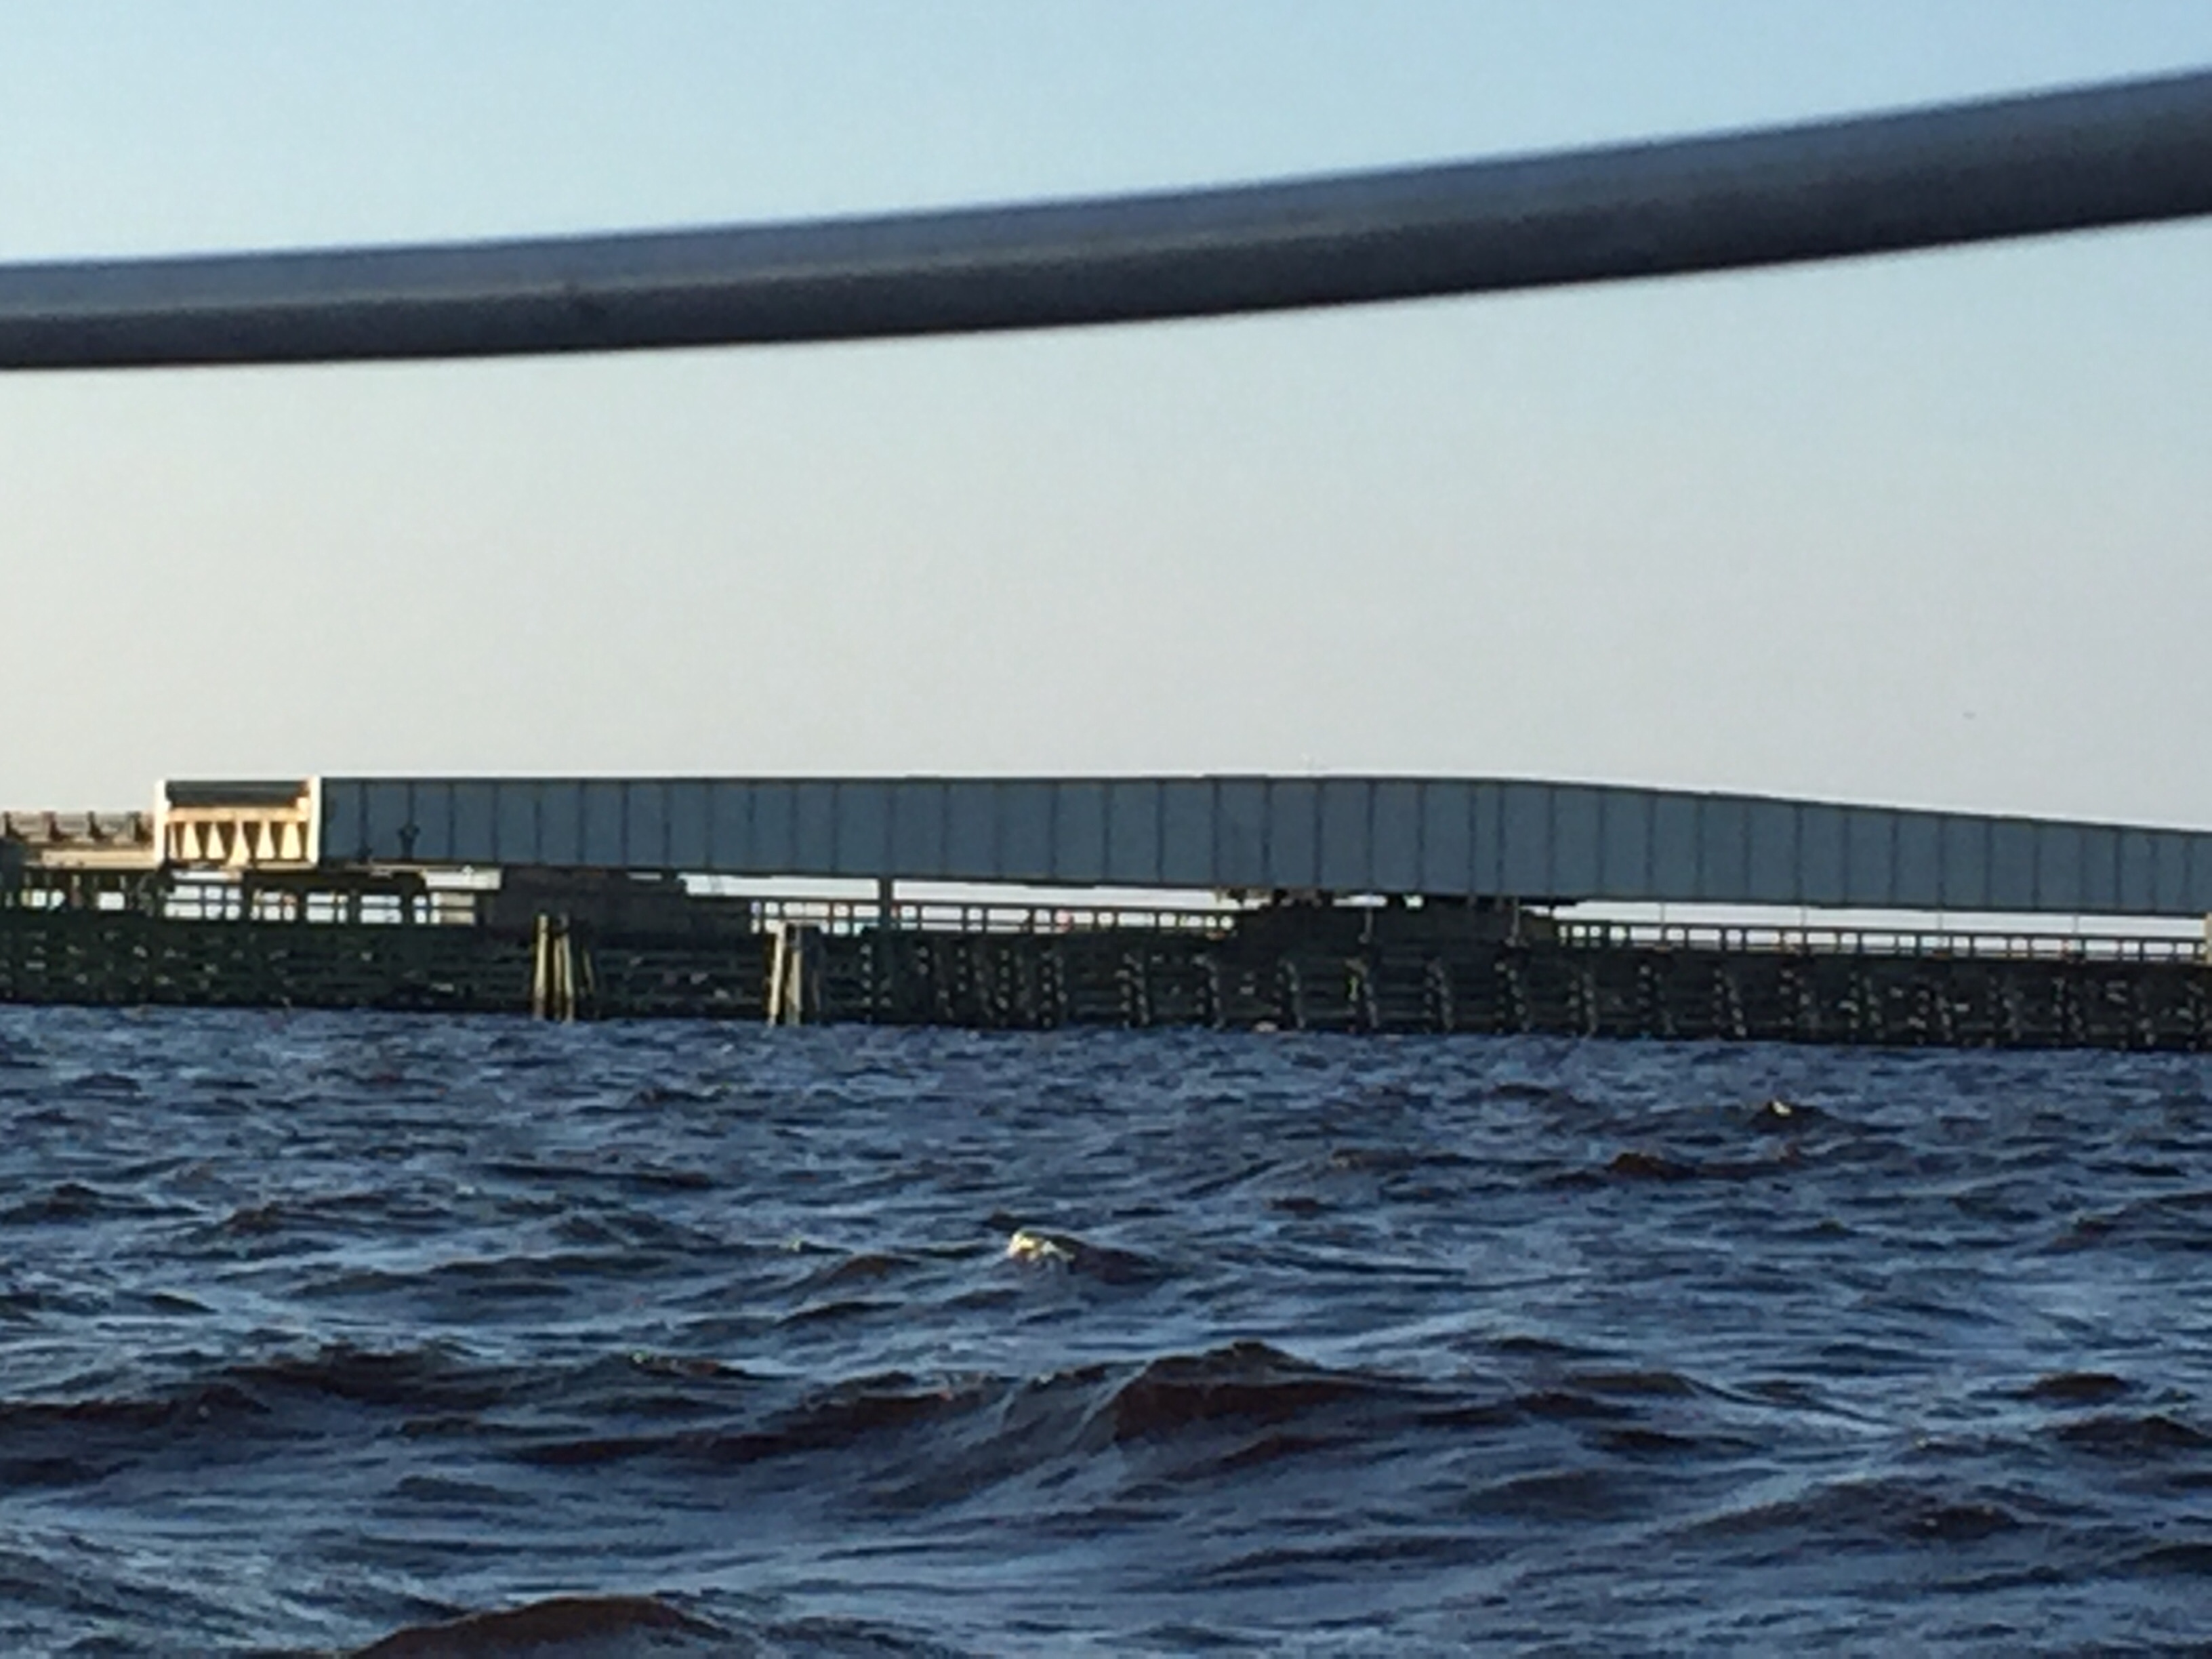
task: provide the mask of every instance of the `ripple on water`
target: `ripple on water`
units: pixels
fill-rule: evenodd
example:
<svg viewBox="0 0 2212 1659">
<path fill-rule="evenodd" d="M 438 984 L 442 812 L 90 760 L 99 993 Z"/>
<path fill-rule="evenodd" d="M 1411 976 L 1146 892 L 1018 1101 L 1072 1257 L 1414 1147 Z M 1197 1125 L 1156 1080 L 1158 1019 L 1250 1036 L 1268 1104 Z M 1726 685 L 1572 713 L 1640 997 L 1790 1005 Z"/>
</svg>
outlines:
<svg viewBox="0 0 2212 1659">
<path fill-rule="evenodd" d="M 0 1652 L 587 1655 L 1457 1650 L 1486 1644 L 1639 1650 L 2158 1648 L 2200 1628 L 2212 1475 L 2212 1132 L 2201 1062 L 2185 1057 L 1897 1054 L 1511 1040 L 530 1026 L 514 1021 L 0 1009 Z"/>
</svg>

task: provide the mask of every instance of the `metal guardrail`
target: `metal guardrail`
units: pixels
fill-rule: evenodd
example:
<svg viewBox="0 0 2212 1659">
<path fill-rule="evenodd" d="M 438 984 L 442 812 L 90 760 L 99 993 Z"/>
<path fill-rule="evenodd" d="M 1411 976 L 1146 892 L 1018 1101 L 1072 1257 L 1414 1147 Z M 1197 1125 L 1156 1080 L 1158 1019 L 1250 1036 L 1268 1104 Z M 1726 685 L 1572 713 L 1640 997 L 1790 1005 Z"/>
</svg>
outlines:
<svg viewBox="0 0 2212 1659">
<path fill-rule="evenodd" d="M 1566 921 L 1557 924 L 1559 941 L 1571 948 L 1700 951 L 1726 954 L 1780 954 L 2055 961 L 2200 962 L 2208 957 L 2204 940 L 2172 936 L 2057 934 L 2004 930 L 1900 929 Z"/>
<path fill-rule="evenodd" d="M 171 879 L 167 872 L 58 869 L 33 866 L 17 872 L 12 884 L 0 893 L 0 908 L 39 913 L 131 913 L 177 922 L 304 922 L 311 924 L 472 925 L 479 919 L 474 891 L 437 889 L 407 892 L 337 887 L 322 891 L 303 884 L 272 890 L 218 878 Z"/>
<path fill-rule="evenodd" d="M 2013 929 L 1892 928 L 1746 924 L 1691 924 L 1563 920 L 1546 922 L 1540 941 L 1577 951 L 1679 951 L 1732 955 L 1800 955 L 2055 962 L 2202 963 L 2212 959 L 2212 941 L 2170 935 L 2049 933 Z M 151 898 L 152 915 L 178 921 L 274 921 L 328 924 L 471 926 L 482 918 L 477 891 L 440 889 L 411 894 L 297 890 L 247 892 L 241 884 L 213 879 L 178 882 Z M 1225 939 L 1243 921 L 1267 913 L 1264 907 L 1171 907 L 922 900 L 894 902 L 889 924 L 899 932 L 969 936 L 1052 936 L 1100 932 L 1141 932 L 1200 939 Z M 845 937 L 874 931 L 885 916 L 876 900 L 755 894 L 743 897 L 760 933 L 799 927 Z M 58 913 L 73 906 L 111 912 L 146 908 L 147 901 L 125 885 L 92 888 L 32 872 L 32 879 L 0 898 L 0 902 L 21 910 Z"/>
<path fill-rule="evenodd" d="M 848 339 L 1113 323 L 1370 302 L 1777 264 L 2212 214 L 2212 72 L 1767 130 L 1232 188 L 806 222 L 610 236 L 0 267 L 0 368 L 53 368 L 471 356 Z"/>
<path fill-rule="evenodd" d="M 1208 908 L 1122 906 L 992 903 L 946 901 L 898 901 L 890 908 L 890 926 L 902 932 L 1043 935 L 1111 930 L 1137 930 L 1218 938 L 1231 931 L 1242 912 L 1228 908 Z M 811 926 L 835 935 L 872 931 L 884 922 L 883 908 L 873 900 L 833 900 L 766 896 L 752 900 L 760 926 Z"/>
</svg>

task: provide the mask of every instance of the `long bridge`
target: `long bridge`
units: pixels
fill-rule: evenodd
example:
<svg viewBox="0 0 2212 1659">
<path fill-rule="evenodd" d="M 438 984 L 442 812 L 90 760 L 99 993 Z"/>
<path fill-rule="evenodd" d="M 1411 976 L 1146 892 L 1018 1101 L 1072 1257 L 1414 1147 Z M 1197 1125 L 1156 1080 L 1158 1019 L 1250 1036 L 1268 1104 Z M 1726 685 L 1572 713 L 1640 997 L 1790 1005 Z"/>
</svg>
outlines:
<svg viewBox="0 0 2212 1659">
<path fill-rule="evenodd" d="M 331 964 L 380 961 L 359 939 L 367 896 L 424 916 L 432 875 L 487 872 L 531 913 L 530 1000 L 540 1010 L 818 1012 L 1040 1024 L 1096 1017 L 1276 1024 L 1356 1026 L 2212 1047 L 2212 975 L 2197 948 L 2119 939 L 2099 979 L 2077 949 L 1994 970 L 1968 933 L 1883 947 L 1914 964 L 1902 979 L 1866 969 L 1867 935 L 1814 952 L 1808 932 L 1703 943 L 1578 932 L 1558 913 L 1591 902 L 2165 919 L 2212 914 L 2212 836 L 2174 829 L 1523 780 L 1216 776 L 1191 778 L 344 779 L 167 785 L 152 814 L 0 818 L 0 994 L 502 1006 L 503 990 L 463 983 L 497 951 L 430 968 L 418 944 L 349 985 Z M 526 241 L 0 266 L 0 369 L 74 369 L 642 349 L 1050 327 L 1385 301 L 1835 258 L 2212 215 L 2212 73 L 2201 73 L 1742 133 L 1218 190 L 801 223 Z M 1092 931 L 1143 937 L 947 958 L 904 936 L 899 883 L 1213 891 L 1236 902 L 1233 920 Z M 807 927 L 779 927 L 763 987 L 724 995 L 712 958 L 653 959 L 647 942 L 676 932 L 759 939 L 762 909 L 699 909 L 685 878 L 855 878 L 878 888 L 853 951 L 824 962 Z M 227 884 L 246 930 L 219 946 L 114 939 L 80 962 L 81 936 L 41 931 L 56 908 L 162 925 L 186 876 L 200 902 Z M 240 943 L 269 912 L 304 921 L 319 893 L 341 949 Z M 592 970 L 594 927 L 602 969 L 628 951 L 628 993 Z M 515 921 L 489 900 L 487 939 Z"/>
<path fill-rule="evenodd" d="M 2212 915 L 2212 834 L 2168 828 L 1522 779 L 1222 775 L 1149 777 L 464 778 L 346 777 L 164 783 L 153 810 L 132 813 L 7 813 L 0 826 L 28 870 L 198 873 L 301 872 L 622 872 L 639 876 L 1225 894 L 1252 900 L 1475 902 L 1551 908 L 1591 903 L 2166 919 Z"/>
<path fill-rule="evenodd" d="M 528 779 L 350 778 L 168 783 L 149 813 L 0 816 L 0 1000 L 264 1004 L 1024 1026 L 1105 1024 L 2212 1048 L 2212 959 L 2170 924 L 2212 912 L 2212 835 L 2157 828 L 1522 780 L 1222 776 L 1160 778 Z M 1656 923 L 1590 912 L 1603 902 L 1737 908 L 1733 921 Z M 747 894 L 717 890 L 711 878 L 750 878 Z M 842 896 L 796 890 L 826 879 Z"/>
</svg>

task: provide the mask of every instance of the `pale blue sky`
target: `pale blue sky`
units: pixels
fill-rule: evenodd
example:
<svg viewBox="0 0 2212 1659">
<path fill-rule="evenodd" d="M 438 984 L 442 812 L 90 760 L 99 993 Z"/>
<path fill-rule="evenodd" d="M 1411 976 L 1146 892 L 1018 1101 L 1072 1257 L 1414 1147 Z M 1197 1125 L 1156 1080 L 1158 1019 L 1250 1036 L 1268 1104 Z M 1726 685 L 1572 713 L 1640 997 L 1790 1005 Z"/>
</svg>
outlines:
<svg viewBox="0 0 2212 1659">
<path fill-rule="evenodd" d="M 1780 272 L 1313 315 L 1029 337 L 571 361 L 0 380 L 1 796 L 9 805 L 135 805 L 159 775 L 377 771 L 1375 770 L 1556 775 L 2212 823 L 2212 778 L 2194 736 L 2211 721 L 2212 228 L 2189 226 Z M 1257 177 L 1665 133 L 2212 64 L 2212 3 L 311 3 L 0 0 L 0 258 L 682 224 Z"/>
</svg>

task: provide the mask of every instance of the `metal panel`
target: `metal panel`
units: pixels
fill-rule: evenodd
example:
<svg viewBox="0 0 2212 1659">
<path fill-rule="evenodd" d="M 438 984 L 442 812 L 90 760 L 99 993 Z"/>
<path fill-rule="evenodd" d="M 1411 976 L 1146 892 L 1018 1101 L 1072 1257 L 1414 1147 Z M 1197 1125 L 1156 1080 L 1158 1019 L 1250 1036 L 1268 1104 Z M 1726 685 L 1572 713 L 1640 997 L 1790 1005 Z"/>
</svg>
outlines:
<svg viewBox="0 0 2212 1659">
<path fill-rule="evenodd" d="M 1505 852 L 1507 803 L 1510 785 L 1485 781 L 1472 786 L 1470 823 L 1473 878 L 1470 890 L 1478 896 L 1501 898 L 1513 896 L 1506 878 Z"/>
<path fill-rule="evenodd" d="M 1703 858 L 1698 836 L 1701 816 L 1698 797 L 1664 793 L 1655 798 L 1652 807 L 1652 882 L 1644 896 L 1662 900 L 1692 896 L 1697 892 Z"/>
<path fill-rule="evenodd" d="M 709 786 L 708 824 L 710 854 L 709 871 L 723 873 L 740 873 L 754 867 L 752 858 L 752 830 L 757 796 L 755 786 L 745 782 L 719 781 Z"/>
<path fill-rule="evenodd" d="M 1470 894 L 1479 890 L 1473 867 L 1474 850 L 1471 820 L 1474 786 L 1454 781 L 1429 781 L 1421 786 L 1421 868 L 1418 891 L 1439 895 Z"/>
<path fill-rule="evenodd" d="M 544 862 L 539 832 L 538 793 L 526 785 L 501 781 L 482 786 L 490 796 L 492 830 L 488 862 L 509 866 L 535 865 Z"/>
<path fill-rule="evenodd" d="M 1998 819 L 1990 825 L 1989 901 L 1991 908 L 2001 911 L 2027 912 L 2038 908 L 2035 854 L 2036 839 L 2033 825 L 2017 820 Z"/>
<path fill-rule="evenodd" d="M 1807 905 L 1840 905 L 1845 899 L 1845 813 L 1840 809 L 1828 805 L 1808 803 L 1799 809 L 1799 902 Z"/>
<path fill-rule="evenodd" d="M 1747 801 L 1736 797 L 1711 796 L 1702 800 L 1699 823 L 1700 857 L 1696 897 L 1716 902 L 1740 902 L 1740 896 L 1747 892 L 1749 860 L 1749 817 Z"/>
<path fill-rule="evenodd" d="M 879 877 L 889 869 L 890 800 L 897 785 L 878 781 L 854 780 L 835 786 L 832 862 L 837 874 L 866 877 Z"/>
<path fill-rule="evenodd" d="M 2120 836 L 2114 829 L 2100 826 L 2085 827 L 2081 838 L 2081 902 L 2083 911 L 2093 914 L 2114 914 L 2119 908 Z"/>
<path fill-rule="evenodd" d="M 1989 907 L 1990 820 L 1951 813 L 1942 819 L 1942 907 L 1947 908 L 1985 908 Z"/>
<path fill-rule="evenodd" d="M 1568 896 L 1600 891 L 1601 842 L 1600 791 L 1588 786 L 1562 785 L 1553 789 L 1551 810 L 1553 850 L 1544 892 L 1551 896 Z"/>
<path fill-rule="evenodd" d="M 624 838 L 628 786 L 614 781 L 592 780 L 583 782 L 583 830 L 579 863 L 596 866 L 624 867 L 631 862 Z"/>
<path fill-rule="evenodd" d="M 1371 837 L 1372 791 L 1364 780 L 1333 779 L 1320 783 L 1318 879 L 1322 890 L 1341 893 L 1362 893 L 1373 890 Z"/>
<path fill-rule="evenodd" d="M 405 782 L 379 781 L 369 784 L 364 791 L 362 843 L 373 857 L 393 860 L 403 857 L 403 829 L 411 822 L 410 789 Z"/>
<path fill-rule="evenodd" d="M 1320 795 L 1317 782 L 1307 780 L 1278 780 L 1271 785 L 1269 798 L 1271 887 L 1295 890 L 1310 890 L 1320 888 Z"/>
<path fill-rule="evenodd" d="M 1607 787 L 1598 792 L 1600 835 L 1597 881 L 1592 890 L 1597 896 L 1620 899 L 1641 898 L 1650 889 L 1653 854 L 1653 798 L 1648 792 Z"/>
<path fill-rule="evenodd" d="M 1156 884 L 1160 879 L 1162 825 L 1159 784 L 1149 780 L 1115 780 L 1108 784 L 1107 879 L 1112 883 L 1135 885 Z"/>
<path fill-rule="evenodd" d="M 1003 879 L 1027 883 L 1048 883 L 1053 878 L 1055 792 L 1050 783 L 1024 781 L 1003 783 L 999 787 L 1000 831 L 1000 866 Z"/>
<path fill-rule="evenodd" d="M 1409 893 L 1422 891 L 1423 786 L 1412 781 L 1386 780 L 1373 783 L 1370 883 L 1375 890 L 1384 892 Z"/>
<path fill-rule="evenodd" d="M 368 858 L 369 854 L 369 784 L 339 782 L 323 785 L 323 846 L 331 858 Z"/>
<path fill-rule="evenodd" d="M 1104 880 L 1107 866 L 1107 788 L 1102 781 L 1069 781 L 1058 786 L 1055 819 L 1054 877 L 1059 881 L 1073 884 L 1096 883 Z"/>
<path fill-rule="evenodd" d="M 890 852 L 891 874 L 922 878 L 947 868 L 948 787 L 939 780 L 920 779 L 900 781 L 890 801 Z"/>
<path fill-rule="evenodd" d="M 1859 908 L 1888 908 L 1895 905 L 1898 888 L 1895 878 L 1898 814 L 1878 808 L 1846 808 L 1844 840 L 1846 904 Z"/>
<path fill-rule="evenodd" d="M 2166 915 L 2185 914 L 2191 909 L 2188 860 L 2190 837 L 2174 831 L 2162 831 L 2151 834 L 2153 872 L 2151 911 Z"/>
<path fill-rule="evenodd" d="M 451 838 L 450 787 L 441 781 L 424 780 L 409 783 L 405 824 L 402 830 L 404 857 L 427 862 L 451 862 Z"/>
<path fill-rule="evenodd" d="M 450 800 L 452 825 L 451 838 L 455 860 L 465 864 L 494 866 L 499 864 L 495 790 L 490 784 L 471 781 L 453 783 Z"/>
<path fill-rule="evenodd" d="M 2155 908 L 2152 837 L 2142 830 L 2120 830 L 2118 864 L 2118 909 L 2124 913 L 2142 913 Z"/>
<path fill-rule="evenodd" d="M 583 810 L 581 781 L 571 780 L 546 781 L 532 785 L 538 799 L 541 848 L 544 863 L 559 866 L 574 866 L 582 862 Z"/>
<path fill-rule="evenodd" d="M 745 854 L 739 870 L 748 873 L 767 873 L 779 870 L 803 874 L 805 868 L 800 859 L 797 832 L 796 793 L 789 781 L 762 781 L 750 786 L 747 807 L 748 833 Z"/>
<path fill-rule="evenodd" d="M 1160 784 L 1161 841 L 1160 880 L 1171 886 L 1204 889 L 1220 885 L 1215 872 L 1213 787 L 1201 780 L 1170 780 Z"/>
<path fill-rule="evenodd" d="M 1896 813 L 1893 836 L 1895 857 L 1892 893 L 1887 902 L 1893 908 L 1936 908 L 1942 903 L 1941 820 L 1932 815 L 1918 812 Z"/>
<path fill-rule="evenodd" d="M 623 836 L 626 863 L 633 868 L 657 871 L 670 869 L 670 830 L 666 805 L 666 785 L 659 780 L 639 779 L 625 784 L 623 810 Z"/>
<path fill-rule="evenodd" d="M 959 781 L 946 785 L 947 820 L 945 874 L 951 879 L 991 880 L 996 872 L 998 854 L 995 805 L 989 786 L 971 781 Z"/>
<path fill-rule="evenodd" d="M 363 785 L 348 780 L 324 780 L 320 793 L 320 855 L 325 861 L 337 862 L 352 859 L 366 846 L 362 812 Z"/>
<path fill-rule="evenodd" d="M 808 779 L 793 782 L 793 869 L 811 876 L 838 874 L 835 855 L 839 789 L 833 781 Z"/>
<path fill-rule="evenodd" d="M 701 870 L 706 862 L 708 787 L 696 780 L 669 780 L 663 783 L 662 793 L 666 823 L 665 870 L 671 872 Z"/>
<path fill-rule="evenodd" d="M 1745 802 L 1747 833 L 1745 892 L 1752 902 L 1784 905 L 1798 903 L 1802 889 L 1802 861 L 1798 810 L 1793 803 L 1754 799 Z"/>
<path fill-rule="evenodd" d="M 2054 823 L 2036 826 L 2036 908 L 2048 911 L 2080 913 L 2083 908 L 2083 826 Z"/>
<path fill-rule="evenodd" d="M 1268 853 L 1268 785 L 1263 779 L 1229 778 L 1217 783 L 1215 843 L 1218 886 L 1225 889 L 1266 889 L 1272 884 Z"/>
<path fill-rule="evenodd" d="M 1534 899 L 1551 896 L 1552 791 L 1549 786 L 1516 781 L 1502 785 L 1498 806 L 1498 866 L 1501 890 L 1507 896 Z"/>
</svg>

